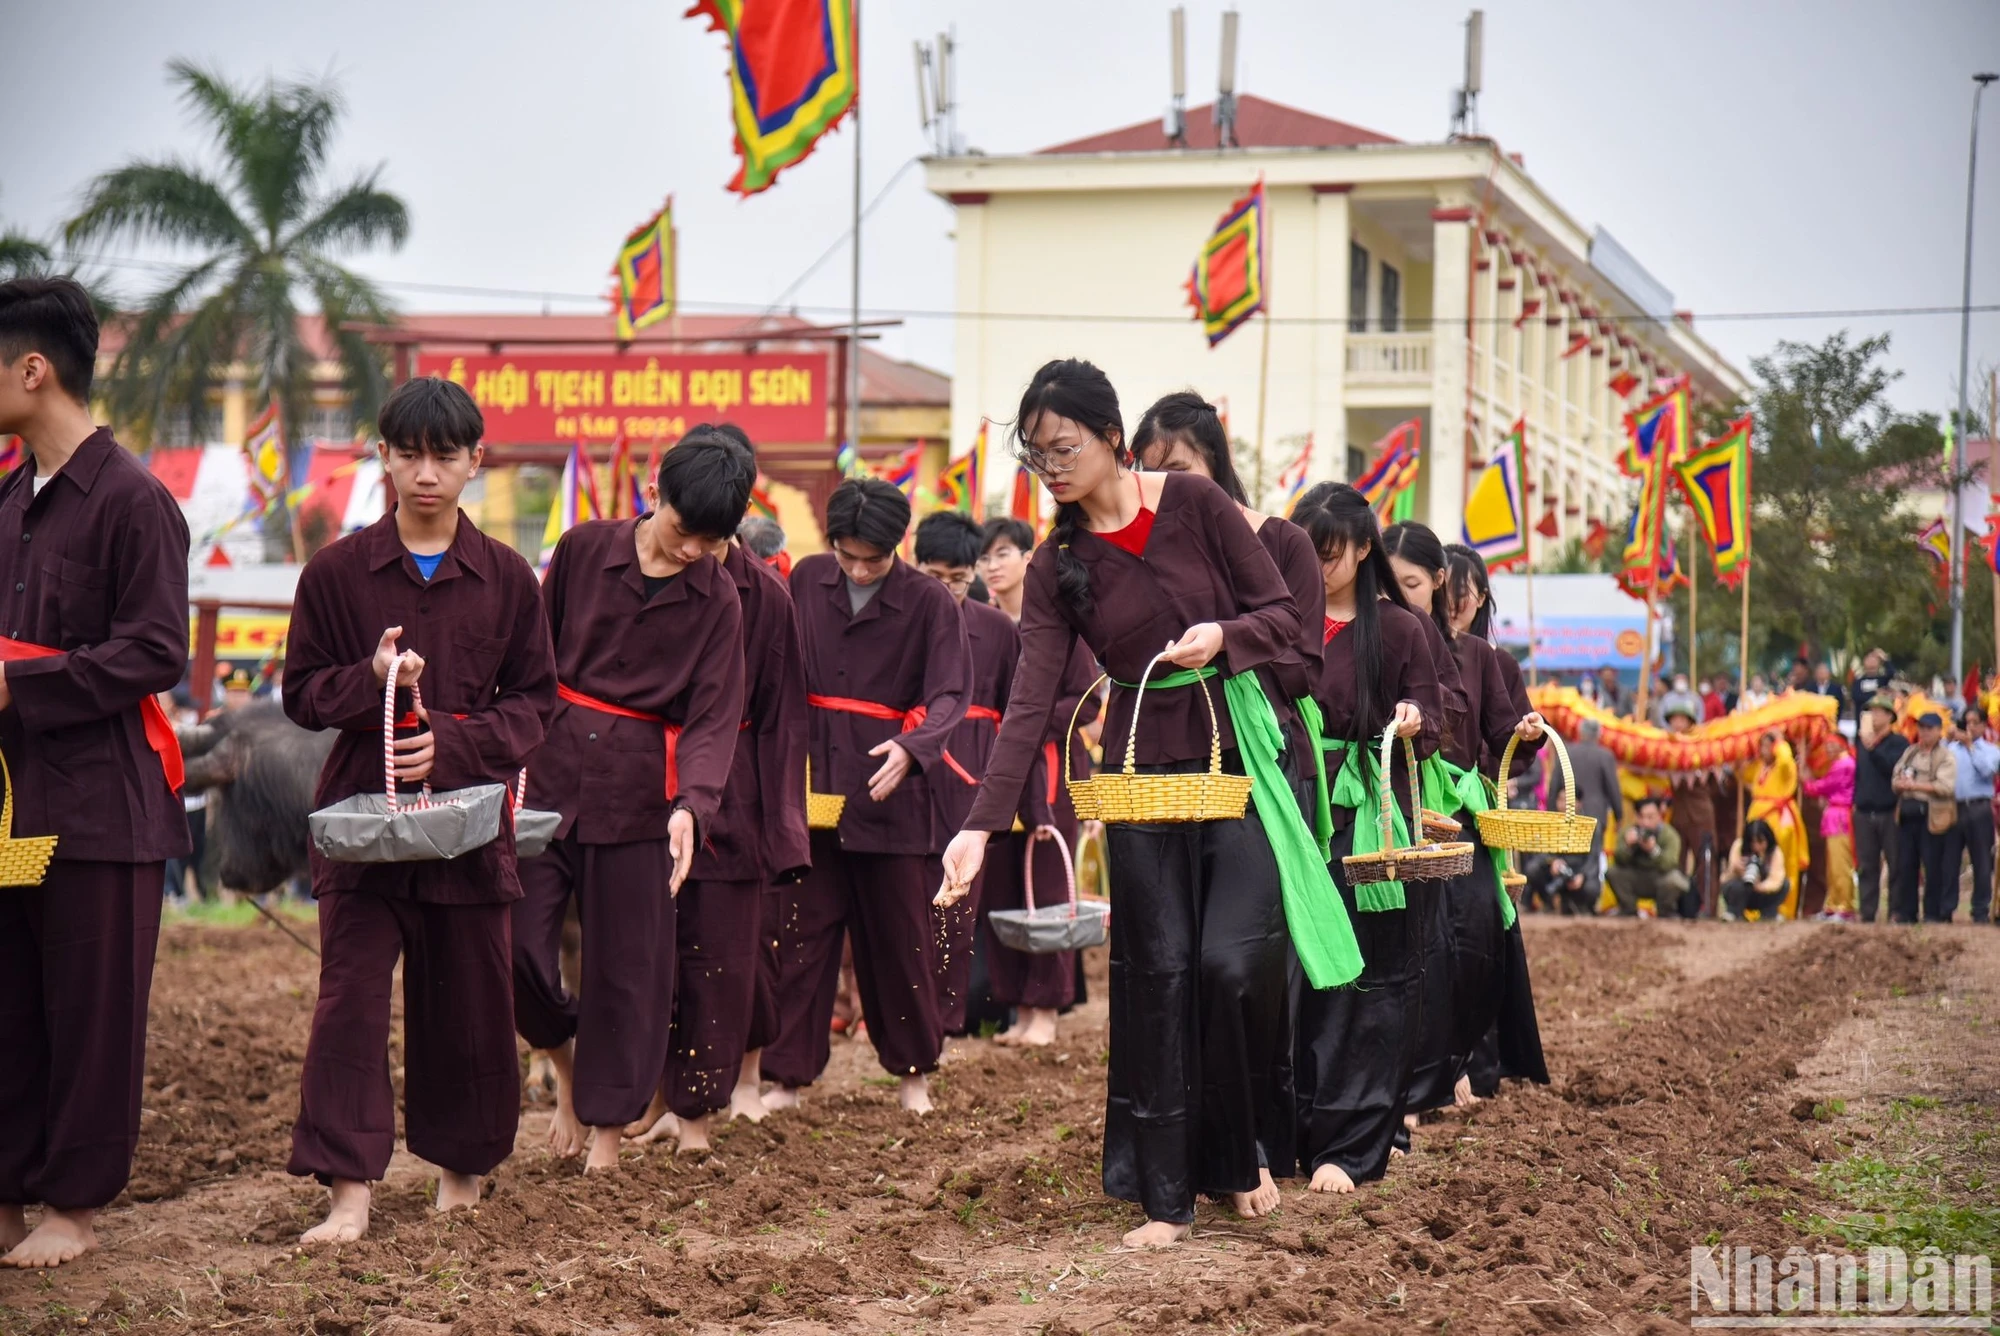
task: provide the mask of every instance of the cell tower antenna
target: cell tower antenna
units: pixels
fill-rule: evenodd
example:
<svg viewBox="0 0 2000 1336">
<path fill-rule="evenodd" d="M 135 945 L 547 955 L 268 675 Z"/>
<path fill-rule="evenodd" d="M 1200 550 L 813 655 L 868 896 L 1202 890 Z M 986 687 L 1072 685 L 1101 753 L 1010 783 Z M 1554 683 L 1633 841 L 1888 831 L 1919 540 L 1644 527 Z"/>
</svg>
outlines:
<svg viewBox="0 0 2000 1336">
<path fill-rule="evenodd" d="M 1237 104 L 1236 99 L 1236 64 L 1239 14 L 1233 8 L 1222 15 L 1222 38 L 1218 96 L 1214 111 L 1214 118 L 1218 133 L 1218 148 L 1240 147 L 1236 129 Z"/>
<path fill-rule="evenodd" d="M 1171 101 L 1163 121 L 1164 136 L 1170 145 L 1186 147 L 1186 74 L 1185 7 L 1177 6 L 1170 11 L 1170 49 Z"/>
<path fill-rule="evenodd" d="M 1455 139 L 1479 137 L 1477 105 L 1482 83 L 1483 49 L 1483 10 L 1475 9 L 1470 12 L 1466 25 L 1464 78 L 1461 87 L 1455 91 L 1451 137 Z"/>
</svg>

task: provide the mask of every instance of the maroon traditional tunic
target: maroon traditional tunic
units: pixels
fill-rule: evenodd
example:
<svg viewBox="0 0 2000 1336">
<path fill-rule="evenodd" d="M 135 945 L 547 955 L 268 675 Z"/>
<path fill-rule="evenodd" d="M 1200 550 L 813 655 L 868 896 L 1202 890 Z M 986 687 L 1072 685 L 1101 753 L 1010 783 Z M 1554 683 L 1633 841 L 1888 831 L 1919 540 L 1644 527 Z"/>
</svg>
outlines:
<svg viewBox="0 0 2000 1336">
<path fill-rule="evenodd" d="M 1273 667 L 1275 680 L 1288 699 L 1297 699 L 1310 694 L 1319 680 L 1323 640 L 1320 630 L 1324 604 L 1324 580 L 1321 561 L 1308 535 L 1298 525 L 1280 517 L 1269 515 L 1257 529 L 1257 537 L 1275 563 L 1298 608 L 1302 630 L 1293 654 L 1283 655 Z"/>
<path fill-rule="evenodd" d="M 682 1119 L 710 1115 L 726 1106 L 760 1011 L 767 1030 L 775 1031 L 779 923 L 775 887 L 804 877 L 810 860 L 804 805 L 808 710 L 795 612 L 785 580 L 734 542 L 723 559 L 742 603 L 746 728 L 739 736 L 719 819 L 696 859 L 694 879 L 683 887 L 677 910 L 678 972 L 665 1084 L 670 1109 Z M 755 1036 L 760 1046 L 775 1034 Z"/>
<path fill-rule="evenodd" d="M 1376 607 L 1383 697 L 1374 701 L 1369 719 L 1356 720 L 1359 635 L 1351 625 L 1325 642 L 1324 657 L 1315 698 L 1322 712 L 1323 736 L 1329 739 L 1367 739 L 1362 745 L 1379 756 L 1379 741 L 1398 703 L 1407 699 L 1418 707 L 1423 717 L 1423 729 L 1410 741 L 1420 762 L 1435 753 L 1446 734 L 1445 694 L 1438 681 L 1436 666 L 1424 628 L 1430 620 L 1384 599 Z M 1394 748 L 1393 782 L 1405 817 L 1410 809 L 1406 751 L 1399 745 Z M 1358 820 L 1375 820 L 1376 810 L 1372 803 L 1358 811 Z M 1329 778 L 1338 762 L 1331 755 L 1328 761 Z"/>
<path fill-rule="evenodd" d="M 582 523 L 563 535 L 543 581 L 543 597 L 555 645 L 562 698 L 547 741 L 530 763 L 530 804 L 564 816 L 554 846 L 521 868 L 524 896 L 516 907 L 514 952 L 517 1027 L 535 1048 L 548 1049 L 576 1039 L 573 1097 L 577 1116 L 589 1126 L 620 1126 L 643 1113 L 666 1067 L 676 986 L 678 916 L 667 822 L 683 806 L 695 817 L 697 847 L 714 825 L 742 727 L 744 689 L 742 618 L 736 583 L 713 557 L 702 556 L 650 594 L 639 563 L 636 537 L 648 518 Z M 563 914 L 574 895 L 584 938 L 579 989 L 571 996 L 559 969 Z"/>
<path fill-rule="evenodd" d="M 1497 772 L 1498 760 L 1513 730 L 1528 711 L 1524 689 L 1518 707 L 1500 664 L 1507 657 L 1486 640 L 1468 633 L 1454 637 L 1451 648 L 1458 664 L 1467 699 L 1467 708 L 1457 745 L 1464 755 L 1473 759 L 1459 763 L 1468 768 L 1477 761 L 1490 778 Z M 1538 752 L 1543 741 L 1539 736 L 1532 741 L 1522 739 L 1516 747 L 1517 765 L 1526 766 L 1528 758 Z"/>
<path fill-rule="evenodd" d="M 1053 726 L 1060 685 L 1076 641 L 1084 641 L 1116 682 L 1137 683 L 1152 659 L 1193 625 L 1211 621 L 1220 624 L 1225 644 L 1214 665 L 1225 675 L 1263 669 L 1297 647 L 1302 635 L 1297 604 L 1268 554 L 1225 492 L 1197 474 L 1165 473 L 1157 512 L 1143 555 L 1134 555 L 1086 530 L 1077 530 L 1071 549 L 1090 569 L 1092 607 L 1077 615 L 1056 597 L 1056 545 L 1045 542 L 1031 560 L 1021 625 L 1023 658 L 985 782 L 966 827 L 996 832 L 1009 830 L 1036 754 Z M 1137 762 L 1153 764 L 1206 759 L 1213 728 L 1200 690 L 1171 690 L 1149 695 L 1137 739 Z M 1107 759 L 1124 754 L 1135 692 L 1113 685 L 1104 736 Z M 1211 685 L 1224 748 L 1233 748 L 1235 736 L 1219 690 Z M 1290 716 L 1283 702 L 1273 702 L 1282 721 Z"/>
<path fill-rule="evenodd" d="M 84 440 L 37 494 L 32 455 L 0 482 L 0 633 L 59 653 L 3 665 L 14 704 L 0 715 L 0 742 L 14 784 L 14 835 L 57 835 L 55 858 L 40 886 L 0 888 L 0 1168 L 0 1203 L 42 1203 L 65 1211 L 104 1207 L 124 1189 L 139 1131 L 148 1002 L 161 904 L 162 862 L 191 848 L 186 820 L 141 722 L 140 703 L 178 683 L 186 666 L 188 531 L 173 497 L 102 428 Z"/>
<path fill-rule="evenodd" d="M 556 667 L 535 573 L 516 552 L 484 534 L 462 513 L 454 539 L 430 581 L 426 582 L 401 541 L 393 513 L 315 554 L 300 576 L 288 635 L 283 683 L 283 708 L 300 727 L 340 731 L 320 778 L 315 805 L 327 806 L 355 794 L 383 792 L 382 692 L 371 663 L 384 629 L 401 625 L 400 649 L 416 651 L 427 663 L 419 685 L 437 747 L 430 785 L 440 791 L 490 783 L 513 785 L 523 764 L 542 742 L 556 703 Z M 447 905 L 509 902 L 520 895 L 511 826 L 504 822 L 498 839 L 455 860 L 403 864 L 334 863 L 312 853 L 314 894 L 360 889 Z"/>
<path fill-rule="evenodd" d="M 411 1152 L 452 1172 L 484 1174 L 511 1153 L 520 1104 L 510 968 L 511 902 L 522 897 L 510 822 L 493 842 L 457 859 L 404 864 L 334 864 L 313 853 L 314 892 L 320 900 L 321 974 L 289 1167 L 294 1174 L 367 1181 L 384 1175 L 396 1139 L 389 1056 L 391 979 L 401 957 L 405 1000 L 405 1126 Z M 543 737 L 557 700 L 555 662 L 535 574 L 517 553 L 485 535 L 462 513 L 451 545 L 427 582 L 404 547 L 393 513 L 315 554 L 300 576 L 288 640 L 284 708 L 301 727 L 341 731 L 320 777 L 316 800 L 323 806 L 360 792 L 382 792 L 382 690 L 371 664 L 384 629 L 402 626 L 398 644 L 426 659 L 419 686 L 437 748 L 430 783 L 439 792 L 488 782 L 510 785 Z"/>
</svg>

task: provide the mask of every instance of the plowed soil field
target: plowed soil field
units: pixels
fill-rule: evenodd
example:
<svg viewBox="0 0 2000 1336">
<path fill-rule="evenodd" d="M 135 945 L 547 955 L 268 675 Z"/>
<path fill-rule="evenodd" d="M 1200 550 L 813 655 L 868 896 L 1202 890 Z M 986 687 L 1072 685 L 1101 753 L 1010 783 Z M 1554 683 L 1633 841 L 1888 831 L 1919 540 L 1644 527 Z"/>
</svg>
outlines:
<svg viewBox="0 0 2000 1336">
<path fill-rule="evenodd" d="M 1106 1043 L 1101 959 L 1090 1004 L 1066 1021 L 1057 1047 L 1033 1054 L 953 1040 L 930 1118 L 907 1117 L 864 1042 L 836 1041 L 833 1066 L 801 1110 L 722 1129 L 713 1157 L 677 1160 L 666 1145 L 628 1153 L 617 1176 L 589 1178 L 543 1150 L 547 1106 L 526 1103 L 518 1147 L 475 1212 L 438 1217 L 419 1164 L 399 1154 L 363 1242 L 302 1252 L 295 1240 L 324 1207 L 321 1189 L 283 1173 L 316 980 L 315 960 L 270 928 L 169 927 L 156 971 L 143 1139 L 129 1192 L 100 1219 L 101 1250 L 51 1276 L 0 1272 L 0 1332 L 303 1332 L 413 1336 L 518 1333 L 1295 1331 L 1660 1332 L 1687 1330 L 1687 1248 L 1720 1240 L 1765 1251 L 1847 1245 L 1826 1231 L 1853 1205 L 1836 1170 L 1862 1153 L 1890 1156 L 1904 1123 L 1925 1128 L 1942 1199 L 1995 1179 L 2000 1079 L 2000 931 L 1969 926 L 1926 929 L 1566 921 L 1525 920 L 1552 1085 L 1510 1085 L 1496 1098 L 1425 1124 L 1386 1181 L 1347 1197 L 1311 1196 L 1292 1183 L 1276 1216 L 1247 1222 L 1205 1205 L 1188 1244 L 1161 1254 L 1118 1249 L 1137 1213 L 1098 1190 Z"/>
</svg>

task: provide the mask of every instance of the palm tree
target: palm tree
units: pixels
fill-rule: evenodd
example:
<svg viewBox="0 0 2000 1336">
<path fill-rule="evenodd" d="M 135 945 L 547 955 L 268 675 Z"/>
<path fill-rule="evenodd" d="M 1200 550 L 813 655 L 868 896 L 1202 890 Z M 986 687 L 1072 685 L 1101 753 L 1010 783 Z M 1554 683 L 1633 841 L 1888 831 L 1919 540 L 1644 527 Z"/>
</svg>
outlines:
<svg viewBox="0 0 2000 1336">
<path fill-rule="evenodd" d="M 52 257 L 50 249 L 42 243 L 16 230 L 0 230 L 0 281 L 42 273 L 50 264 Z"/>
<path fill-rule="evenodd" d="M 314 357 L 298 333 L 302 298 L 319 311 L 358 420 L 371 419 L 387 389 L 385 359 L 348 322 L 385 323 L 393 316 L 390 302 L 370 281 L 339 264 L 340 257 L 384 243 L 398 249 L 408 236 L 408 213 L 402 200 L 379 187 L 380 166 L 343 181 L 332 181 L 326 155 L 343 105 L 337 89 L 325 82 L 264 82 L 261 87 L 240 87 L 183 59 L 168 66 L 185 105 L 212 133 L 220 159 L 217 172 L 179 158 L 134 160 L 95 179 L 63 234 L 70 247 L 121 237 L 203 252 L 162 284 L 126 322 L 125 341 L 103 386 L 107 408 L 137 441 L 148 443 L 162 418 L 178 407 L 198 414 L 216 380 L 231 364 L 247 363 L 254 378 L 253 401 L 275 401 L 287 430 L 296 430 L 310 407 Z M 292 555 L 291 524 L 281 501 L 265 512 L 266 556 L 280 560 Z"/>
</svg>

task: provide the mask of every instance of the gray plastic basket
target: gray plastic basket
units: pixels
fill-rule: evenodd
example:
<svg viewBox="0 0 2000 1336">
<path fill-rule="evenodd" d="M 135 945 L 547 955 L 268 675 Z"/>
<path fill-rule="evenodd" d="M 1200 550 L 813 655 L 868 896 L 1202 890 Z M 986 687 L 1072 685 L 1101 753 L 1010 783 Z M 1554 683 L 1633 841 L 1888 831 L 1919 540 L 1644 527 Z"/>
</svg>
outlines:
<svg viewBox="0 0 2000 1336">
<path fill-rule="evenodd" d="M 1041 908 L 1034 904 L 1034 838 L 1028 839 L 1024 859 L 1023 886 L 1028 908 L 990 911 L 988 917 L 994 936 L 1008 948 L 1032 954 L 1051 954 L 1101 945 L 1107 942 L 1110 904 L 1093 900 L 1078 901 L 1073 854 L 1060 832 L 1052 827 L 1040 827 L 1049 831 L 1062 853 L 1068 892 L 1067 903 Z"/>
</svg>

